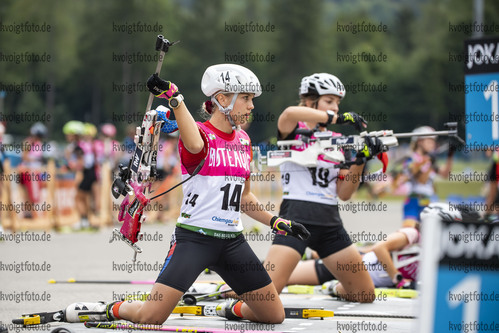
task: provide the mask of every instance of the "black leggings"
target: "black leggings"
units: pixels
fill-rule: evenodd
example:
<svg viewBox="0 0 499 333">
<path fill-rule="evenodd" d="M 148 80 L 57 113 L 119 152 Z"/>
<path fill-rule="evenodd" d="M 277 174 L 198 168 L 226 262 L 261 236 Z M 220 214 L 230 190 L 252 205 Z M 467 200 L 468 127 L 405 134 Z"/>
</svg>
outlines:
<svg viewBox="0 0 499 333">
<path fill-rule="evenodd" d="M 265 287 L 272 282 L 266 270 L 247 242 L 242 234 L 233 239 L 219 239 L 177 227 L 172 235 L 170 248 L 161 271 L 156 282 L 169 286 L 185 293 L 205 268 L 209 268 L 219 274 L 224 281 L 239 295 Z"/>
</svg>

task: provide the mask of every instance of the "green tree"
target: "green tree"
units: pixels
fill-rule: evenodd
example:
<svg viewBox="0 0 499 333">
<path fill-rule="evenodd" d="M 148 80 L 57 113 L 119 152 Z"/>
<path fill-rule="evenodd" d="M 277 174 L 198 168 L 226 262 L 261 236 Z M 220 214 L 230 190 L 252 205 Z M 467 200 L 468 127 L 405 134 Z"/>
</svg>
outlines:
<svg viewBox="0 0 499 333">
<path fill-rule="evenodd" d="M 262 94 L 260 103 L 262 111 L 275 115 L 276 119 L 287 106 L 296 104 L 298 97 L 298 91 L 301 78 L 312 73 L 321 71 L 325 56 L 323 45 L 329 42 L 324 36 L 321 15 L 323 8 L 323 0 L 313 0 L 305 2 L 296 0 L 278 0 L 270 2 L 269 13 L 269 19 L 271 24 L 275 25 L 275 33 L 269 34 L 270 52 L 275 55 L 276 62 L 266 64 L 266 70 L 260 76 L 263 81 L 275 85 L 275 92 Z M 260 131 L 262 138 L 276 135 L 276 122 Z"/>
</svg>

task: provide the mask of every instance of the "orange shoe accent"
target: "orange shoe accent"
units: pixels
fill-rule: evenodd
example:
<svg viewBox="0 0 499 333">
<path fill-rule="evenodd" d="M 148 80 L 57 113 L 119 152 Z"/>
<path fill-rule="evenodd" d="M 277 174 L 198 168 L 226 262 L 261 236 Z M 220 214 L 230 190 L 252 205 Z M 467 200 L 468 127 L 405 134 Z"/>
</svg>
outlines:
<svg viewBox="0 0 499 333">
<path fill-rule="evenodd" d="M 236 303 L 233 307 L 233 313 L 237 316 L 241 318 L 243 318 L 243 316 L 241 312 L 241 308 L 243 303 L 244 302 L 240 301 Z"/>
<path fill-rule="evenodd" d="M 116 319 L 120 320 L 122 318 L 119 315 L 119 308 L 124 302 L 125 301 L 121 301 L 114 304 L 112 308 L 113 315 Z"/>
</svg>

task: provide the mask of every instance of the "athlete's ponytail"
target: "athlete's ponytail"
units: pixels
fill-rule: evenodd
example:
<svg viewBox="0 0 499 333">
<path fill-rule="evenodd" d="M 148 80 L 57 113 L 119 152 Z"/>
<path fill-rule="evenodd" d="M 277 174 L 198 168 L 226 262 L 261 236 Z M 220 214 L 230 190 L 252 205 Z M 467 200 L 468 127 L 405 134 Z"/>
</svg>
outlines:
<svg viewBox="0 0 499 333">
<path fill-rule="evenodd" d="M 208 120 L 210 119 L 213 114 L 213 112 L 217 110 L 218 106 L 210 100 L 206 100 L 201 106 L 201 109 L 200 113 L 202 118 Z M 234 93 L 220 93 L 228 97 L 232 97 Z"/>
<path fill-rule="evenodd" d="M 319 95 L 300 95 L 300 99 L 299 106 L 303 106 L 310 107 L 307 104 L 308 101 L 311 102 L 311 107 L 313 108 L 317 108 L 320 97 Z"/>
</svg>

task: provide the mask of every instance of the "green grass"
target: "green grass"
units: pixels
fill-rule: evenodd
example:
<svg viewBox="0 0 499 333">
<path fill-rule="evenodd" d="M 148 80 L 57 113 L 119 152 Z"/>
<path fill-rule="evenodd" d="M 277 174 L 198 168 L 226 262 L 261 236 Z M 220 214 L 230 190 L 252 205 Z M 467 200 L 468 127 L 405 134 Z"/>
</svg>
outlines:
<svg viewBox="0 0 499 333">
<path fill-rule="evenodd" d="M 444 199 L 453 194 L 456 195 L 460 195 L 465 197 L 472 196 L 482 196 L 483 189 L 486 184 L 480 181 L 467 182 L 467 183 L 455 181 L 450 181 L 447 179 L 438 179 L 435 183 L 436 192 L 440 199 Z M 456 175 L 462 175 L 464 172 L 475 171 L 483 175 L 485 175 L 490 167 L 492 161 L 486 160 L 475 160 L 469 161 L 455 160 L 452 165 L 451 174 Z M 444 161 L 440 161 L 439 165 L 443 165 Z"/>
<path fill-rule="evenodd" d="M 455 160 L 452 165 L 452 173 L 459 173 L 464 171 L 465 170 L 469 169 L 480 172 L 484 172 L 488 171 L 491 165 L 491 161 L 487 160 L 475 160 L 471 161 Z M 440 159 L 438 165 L 444 165 L 445 161 Z"/>
<path fill-rule="evenodd" d="M 482 188 L 484 187 L 484 183 L 480 182 L 470 182 L 466 184 L 462 183 L 447 181 L 441 181 L 435 183 L 436 192 L 440 199 L 446 199 L 450 194 L 465 196 L 463 197 L 474 196 L 482 196 Z"/>
</svg>

